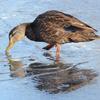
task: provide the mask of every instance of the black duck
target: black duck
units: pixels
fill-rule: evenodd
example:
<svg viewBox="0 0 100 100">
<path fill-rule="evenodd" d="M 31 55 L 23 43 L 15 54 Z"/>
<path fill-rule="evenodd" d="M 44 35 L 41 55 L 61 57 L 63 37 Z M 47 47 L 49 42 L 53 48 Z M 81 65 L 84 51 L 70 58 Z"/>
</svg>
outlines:
<svg viewBox="0 0 100 100">
<path fill-rule="evenodd" d="M 24 38 L 25 35 L 28 39 L 29 39 L 33 41 L 44 42 L 48 43 L 48 45 L 42 49 L 50 50 L 54 45 L 56 48 L 56 60 L 58 60 L 60 56 L 61 43 L 62 44 L 72 42 L 82 42 L 94 40 L 94 39 L 99 38 L 99 36 L 95 34 L 96 30 L 90 26 L 76 18 L 71 15 L 63 13 L 63 12 L 52 10 L 53 11 L 48 11 L 39 15 L 33 22 L 29 23 L 24 23 L 17 26 L 10 31 L 9 36 L 9 44 L 6 50 L 7 53 L 13 46 L 16 42 Z"/>
</svg>

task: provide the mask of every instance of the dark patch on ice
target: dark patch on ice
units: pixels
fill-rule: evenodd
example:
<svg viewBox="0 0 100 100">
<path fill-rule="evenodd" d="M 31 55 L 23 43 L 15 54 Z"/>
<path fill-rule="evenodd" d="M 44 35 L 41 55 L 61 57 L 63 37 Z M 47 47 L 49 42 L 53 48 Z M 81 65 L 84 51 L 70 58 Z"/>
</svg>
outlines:
<svg viewBox="0 0 100 100">
<path fill-rule="evenodd" d="M 97 76 L 97 73 L 91 69 L 81 69 L 76 66 L 72 64 L 61 64 L 63 63 L 55 64 L 51 64 L 47 65 L 49 64 L 37 63 L 32 63 L 31 65 L 30 63 L 28 70 L 27 68 L 27 72 L 30 76 L 31 74 L 33 78 L 32 78 L 37 84 L 36 83 L 36 88 L 42 91 L 43 90 L 50 93 L 68 92 L 75 90 L 82 87 L 83 86 L 87 84 Z"/>
</svg>

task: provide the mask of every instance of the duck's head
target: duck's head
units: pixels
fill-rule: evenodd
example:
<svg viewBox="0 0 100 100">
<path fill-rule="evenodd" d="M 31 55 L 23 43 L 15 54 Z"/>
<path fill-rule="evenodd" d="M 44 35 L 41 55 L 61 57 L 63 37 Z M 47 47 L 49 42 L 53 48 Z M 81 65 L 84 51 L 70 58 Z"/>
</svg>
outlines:
<svg viewBox="0 0 100 100">
<path fill-rule="evenodd" d="M 30 23 L 25 23 L 21 24 L 15 27 L 10 31 L 9 36 L 9 43 L 6 49 L 6 53 L 8 53 L 11 48 L 13 47 L 16 42 L 22 40 L 26 35 L 27 37 L 27 35 L 32 33 L 32 29 L 30 27 Z M 34 38 L 34 33 L 32 36 L 33 40 Z"/>
</svg>

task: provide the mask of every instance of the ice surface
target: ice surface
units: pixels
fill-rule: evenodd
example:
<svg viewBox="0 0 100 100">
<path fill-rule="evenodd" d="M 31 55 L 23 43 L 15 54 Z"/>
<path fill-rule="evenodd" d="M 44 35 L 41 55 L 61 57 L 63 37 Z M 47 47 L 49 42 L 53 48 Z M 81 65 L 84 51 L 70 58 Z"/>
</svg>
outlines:
<svg viewBox="0 0 100 100">
<path fill-rule="evenodd" d="M 65 44 L 62 46 L 61 57 L 62 62 L 66 63 L 73 63 L 74 65 L 78 63 L 86 62 L 86 63 L 78 65 L 79 68 L 86 69 L 91 69 L 95 70 L 98 74 L 98 78 L 97 76 L 91 83 L 84 86 L 68 93 L 64 92 L 60 92 L 57 94 L 50 94 L 47 92 L 38 90 L 38 89 L 34 87 L 38 84 L 30 78 L 32 77 L 30 76 L 23 77 L 26 72 L 24 72 L 30 64 L 37 61 L 39 62 L 48 64 L 53 63 L 53 61 L 48 59 L 42 55 L 44 51 L 41 48 L 45 46 L 47 44 L 43 43 L 38 43 L 32 42 L 27 39 L 24 40 L 17 43 L 11 51 L 12 57 L 15 59 L 20 59 L 21 61 L 17 60 L 15 61 L 19 61 L 16 66 L 20 66 L 17 68 L 13 69 L 13 65 L 16 63 L 12 63 L 9 59 L 8 60 L 5 54 L 5 49 L 8 43 L 8 34 L 11 29 L 15 26 L 21 23 L 25 22 L 29 22 L 33 21 L 36 17 L 39 14 L 48 10 L 53 10 L 51 9 L 62 11 L 66 13 L 68 13 L 84 21 L 98 30 L 97 34 L 100 35 L 100 25 L 99 21 L 100 17 L 100 0 L 15 0 L 0 0 L 0 100 L 85 100 L 98 100 L 100 97 L 100 75 L 99 77 L 100 71 L 100 44 L 99 46 L 100 41 L 96 40 L 91 42 L 79 43 L 71 43 Z M 50 51 L 52 51 L 53 58 L 55 54 L 55 50 L 54 48 Z M 12 74 L 15 74 L 15 76 L 22 76 L 20 77 L 13 77 Z M 21 69 L 19 73 L 13 73 L 20 70 L 18 69 Z M 21 50 L 22 46 L 24 47 L 23 51 Z M 21 71 L 22 74 L 20 74 Z"/>
</svg>

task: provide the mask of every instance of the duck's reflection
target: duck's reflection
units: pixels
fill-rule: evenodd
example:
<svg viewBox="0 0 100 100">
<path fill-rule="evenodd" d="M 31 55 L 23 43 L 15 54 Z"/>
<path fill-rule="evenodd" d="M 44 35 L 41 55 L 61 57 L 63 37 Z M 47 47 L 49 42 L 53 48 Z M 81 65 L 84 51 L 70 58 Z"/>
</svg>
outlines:
<svg viewBox="0 0 100 100">
<path fill-rule="evenodd" d="M 26 71 L 30 74 L 33 75 L 33 80 L 37 82 L 37 83 L 36 87 L 40 90 L 44 90 L 50 93 L 66 92 L 64 91 L 68 92 L 79 88 L 87 84 L 88 83 L 98 75 L 92 70 L 88 69 L 80 69 L 75 66 L 74 66 L 71 64 L 61 64 L 63 63 L 48 65 L 40 63 L 34 63 L 29 65 L 29 69 Z"/>
<path fill-rule="evenodd" d="M 25 73 L 27 73 L 27 76 L 30 75 L 32 76 L 32 81 L 33 79 L 36 84 L 36 88 L 37 88 L 42 91 L 42 90 L 46 91 L 50 93 L 69 92 L 73 90 L 75 90 L 87 84 L 97 76 L 97 75 L 94 70 L 88 69 L 81 69 L 76 66 L 81 64 L 83 63 L 75 64 L 77 65 L 69 64 L 65 64 L 61 63 L 49 64 L 40 63 L 36 62 L 38 63 L 33 62 L 35 63 L 30 63 L 26 70 L 22 67 L 24 66 L 22 62 L 19 60 L 12 59 L 12 57 L 10 56 L 8 56 L 8 60 L 10 65 L 8 66 L 10 66 L 11 76 L 21 77 L 25 77 L 26 76 Z"/>
<path fill-rule="evenodd" d="M 6 53 L 9 64 L 10 73 L 11 77 L 25 77 L 25 71 L 23 67 L 24 67 L 24 65 L 21 60 L 12 58 L 11 55 L 7 54 Z"/>
</svg>

